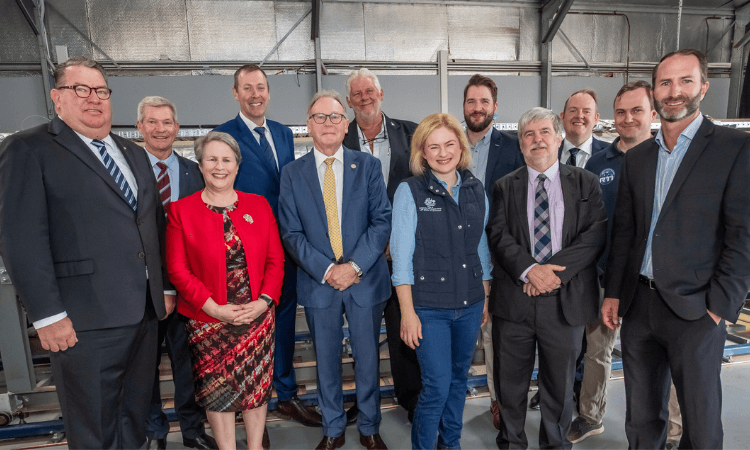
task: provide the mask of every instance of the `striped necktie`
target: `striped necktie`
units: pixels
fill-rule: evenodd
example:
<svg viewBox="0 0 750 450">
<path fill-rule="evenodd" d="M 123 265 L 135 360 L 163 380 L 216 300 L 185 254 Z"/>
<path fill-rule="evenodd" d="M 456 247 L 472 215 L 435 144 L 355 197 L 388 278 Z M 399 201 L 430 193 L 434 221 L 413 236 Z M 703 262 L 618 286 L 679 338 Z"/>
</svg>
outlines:
<svg viewBox="0 0 750 450">
<path fill-rule="evenodd" d="M 577 148 L 573 148 L 571 149 L 570 150 L 570 156 L 566 164 L 574 166 L 576 166 L 576 161 L 577 155 L 581 149 Z"/>
<path fill-rule="evenodd" d="M 161 200 L 164 207 L 171 202 L 171 193 L 170 178 L 167 172 L 168 166 L 162 162 L 157 162 L 156 164 L 160 171 L 157 177 L 157 186 L 160 193 Z"/>
<path fill-rule="evenodd" d="M 547 177 L 543 174 L 539 174 L 537 178 L 537 184 L 535 198 L 534 221 L 534 257 L 538 263 L 543 264 L 552 256 L 551 234 L 549 204 L 548 194 L 544 186 Z"/>
<path fill-rule="evenodd" d="M 113 178 L 115 183 L 123 193 L 128 203 L 135 212 L 137 208 L 137 202 L 135 196 L 120 169 L 107 151 L 105 144 L 102 140 L 94 139 L 92 143 L 98 150 L 102 157 L 105 168 Z"/>
<path fill-rule="evenodd" d="M 326 168 L 324 176 L 324 201 L 327 219 L 330 243 L 337 262 L 340 261 L 343 255 L 343 249 L 338 214 L 338 208 L 335 175 L 331 166 L 336 159 L 332 157 L 325 160 Z"/>
</svg>

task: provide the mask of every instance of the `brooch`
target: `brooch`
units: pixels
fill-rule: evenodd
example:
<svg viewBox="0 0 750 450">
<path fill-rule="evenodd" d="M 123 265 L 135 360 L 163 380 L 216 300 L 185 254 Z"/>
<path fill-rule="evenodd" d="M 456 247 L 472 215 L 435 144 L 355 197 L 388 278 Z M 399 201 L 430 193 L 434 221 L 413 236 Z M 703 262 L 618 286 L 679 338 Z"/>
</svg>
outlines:
<svg viewBox="0 0 750 450">
<path fill-rule="evenodd" d="M 245 221 L 251 224 L 253 223 L 253 219 L 252 218 L 249 214 L 245 214 L 243 217 Z"/>
</svg>

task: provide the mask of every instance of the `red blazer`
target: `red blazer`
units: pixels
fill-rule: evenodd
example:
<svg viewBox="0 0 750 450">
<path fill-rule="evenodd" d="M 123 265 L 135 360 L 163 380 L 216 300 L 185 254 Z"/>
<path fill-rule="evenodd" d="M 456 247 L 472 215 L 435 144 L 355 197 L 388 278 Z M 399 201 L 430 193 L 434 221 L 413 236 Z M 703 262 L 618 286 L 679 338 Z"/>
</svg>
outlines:
<svg viewBox="0 0 750 450">
<path fill-rule="evenodd" d="M 219 322 L 201 309 L 210 296 L 219 306 L 227 304 L 226 248 L 224 238 L 224 228 L 222 216 L 211 211 L 206 207 L 199 192 L 169 204 L 166 237 L 166 261 L 170 280 L 178 291 L 177 311 L 186 316 L 204 322 Z M 284 271 L 284 255 L 275 218 L 268 202 L 261 196 L 238 192 L 238 206 L 229 215 L 242 242 L 246 256 L 252 296 L 255 300 L 263 293 L 268 294 L 277 304 L 280 297 Z"/>
</svg>

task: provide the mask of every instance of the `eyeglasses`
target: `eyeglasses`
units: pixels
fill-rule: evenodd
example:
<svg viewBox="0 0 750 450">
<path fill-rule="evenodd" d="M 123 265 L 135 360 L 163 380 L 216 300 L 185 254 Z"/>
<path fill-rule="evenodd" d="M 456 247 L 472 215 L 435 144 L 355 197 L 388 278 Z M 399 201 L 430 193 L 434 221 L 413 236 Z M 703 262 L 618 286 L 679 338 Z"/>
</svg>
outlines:
<svg viewBox="0 0 750 450">
<path fill-rule="evenodd" d="M 345 115 L 337 113 L 328 114 L 319 113 L 313 114 L 308 117 L 314 120 L 315 123 L 320 124 L 324 124 L 328 118 L 332 124 L 339 124 L 344 119 Z"/>
<path fill-rule="evenodd" d="M 55 89 L 72 89 L 78 97 L 83 98 L 89 98 L 92 91 L 96 91 L 95 92 L 98 98 L 102 100 L 106 100 L 110 98 L 112 90 L 107 88 L 92 88 L 88 86 L 84 85 L 75 85 L 71 86 L 60 86 Z"/>
<path fill-rule="evenodd" d="M 361 145 L 369 145 L 370 142 L 375 143 L 385 142 L 388 141 L 387 127 L 383 127 L 383 131 L 381 135 L 380 132 L 374 139 L 370 140 L 365 137 L 361 140 Z"/>
</svg>

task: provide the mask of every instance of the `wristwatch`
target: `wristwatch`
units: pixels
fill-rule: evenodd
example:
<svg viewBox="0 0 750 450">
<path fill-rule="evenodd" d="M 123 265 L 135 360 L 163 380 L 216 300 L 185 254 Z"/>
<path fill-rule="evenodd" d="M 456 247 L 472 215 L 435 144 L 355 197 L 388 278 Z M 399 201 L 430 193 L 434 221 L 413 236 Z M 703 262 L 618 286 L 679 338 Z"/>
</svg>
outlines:
<svg viewBox="0 0 750 450">
<path fill-rule="evenodd" d="M 356 275 L 360 278 L 362 277 L 363 273 L 363 272 L 359 265 L 353 260 L 349 260 L 349 263 L 355 271 Z"/>
<path fill-rule="evenodd" d="M 274 304 L 274 300 L 269 296 L 266 294 L 261 294 L 259 299 L 261 299 L 265 301 L 267 305 L 268 308 L 270 309 L 273 304 Z"/>
</svg>

